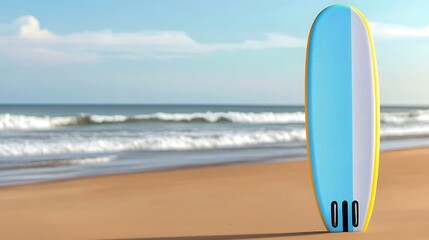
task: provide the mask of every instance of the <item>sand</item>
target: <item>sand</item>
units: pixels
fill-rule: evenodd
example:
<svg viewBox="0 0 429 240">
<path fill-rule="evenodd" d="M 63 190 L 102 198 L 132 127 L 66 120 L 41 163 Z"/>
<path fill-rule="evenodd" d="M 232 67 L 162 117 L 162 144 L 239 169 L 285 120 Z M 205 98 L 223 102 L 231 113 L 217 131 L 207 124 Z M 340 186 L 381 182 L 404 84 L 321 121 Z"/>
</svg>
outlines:
<svg viewBox="0 0 429 240">
<path fill-rule="evenodd" d="M 170 240 L 197 239 L 205 240 L 210 239 L 222 240 L 231 239 L 429 239 L 429 148 L 385 152 L 381 154 L 379 184 L 373 217 L 366 233 L 326 233 L 315 204 L 309 173 L 308 161 L 208 167 L 145 173 L 98 177 L 49 183 L 0 188 L 0 239 L 166 239 Z"/>
</svg>

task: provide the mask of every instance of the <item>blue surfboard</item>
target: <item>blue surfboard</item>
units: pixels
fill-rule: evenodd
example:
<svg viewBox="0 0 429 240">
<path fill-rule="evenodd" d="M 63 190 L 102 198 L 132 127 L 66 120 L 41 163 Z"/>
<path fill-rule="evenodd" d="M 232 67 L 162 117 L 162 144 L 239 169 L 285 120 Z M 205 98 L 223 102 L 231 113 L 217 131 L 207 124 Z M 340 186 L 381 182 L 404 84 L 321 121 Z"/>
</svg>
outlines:
<svg viewBox="0 0 429 240">
<path fill-rule="evenodd" d="M 315 195 L 320 214 L 327 229 L 332 232 L 338 232 L 365 231 L 369 223 L 374 204 L 378 172 L 379 138 L 379 113 L 378 82 L 375 53 L 369 25 L 362 14 L 354 7 L 343 5 L 334 5 L 325 9 L 318 15 L 311 28 L 307 44 L 305 102 L 307 138 L 307 146 Z"/>
</svg>

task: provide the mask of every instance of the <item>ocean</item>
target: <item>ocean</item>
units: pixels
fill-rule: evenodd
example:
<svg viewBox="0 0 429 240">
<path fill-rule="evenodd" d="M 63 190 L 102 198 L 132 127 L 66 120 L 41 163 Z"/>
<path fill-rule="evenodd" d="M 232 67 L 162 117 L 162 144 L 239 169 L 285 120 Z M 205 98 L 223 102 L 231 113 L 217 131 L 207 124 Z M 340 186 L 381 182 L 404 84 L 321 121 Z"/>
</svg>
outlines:
<svg viewBox="0 0 429 240">
<path fill-rule="evenodd" d="M 0 186 L 7 186 L 100 175 L 148 171 L 185 167 L 222 164 L 255 163 L 275 161 L 290 161 L 306 159 L 305 128 L 305 117 L 302 106 L 226 106 L 204 105 L 0 105 Z M 381 107 L 381 150 L 429 146 L 429 107 Z"/>
</svg>

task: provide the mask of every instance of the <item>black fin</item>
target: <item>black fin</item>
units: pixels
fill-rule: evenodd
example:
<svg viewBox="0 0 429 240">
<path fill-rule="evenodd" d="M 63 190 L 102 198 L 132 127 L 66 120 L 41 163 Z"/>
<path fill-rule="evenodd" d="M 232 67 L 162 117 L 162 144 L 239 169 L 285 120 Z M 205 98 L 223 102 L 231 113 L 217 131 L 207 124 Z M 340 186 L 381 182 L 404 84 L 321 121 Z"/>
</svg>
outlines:
<svg viewBox="0 0 429 240">
<path fill-rule="evenodd" d="M 342 204 L 342 218 L 343 222 L 342 220 L 343 226 L 343 232 L 348 232 L 348 205 L 347 201 L 343 201 Z"/>
</svg>

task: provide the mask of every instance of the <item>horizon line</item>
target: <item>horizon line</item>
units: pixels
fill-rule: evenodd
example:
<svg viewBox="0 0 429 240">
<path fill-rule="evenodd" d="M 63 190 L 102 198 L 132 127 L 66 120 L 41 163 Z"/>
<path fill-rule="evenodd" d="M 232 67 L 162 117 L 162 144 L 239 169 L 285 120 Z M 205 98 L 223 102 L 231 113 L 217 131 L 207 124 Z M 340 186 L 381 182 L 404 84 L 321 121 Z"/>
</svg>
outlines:
<svg viewBox="0 0 429 240">
<path fill-rule="evenodd" d="M 86 106 L 235 106 L 240 107 L 240 106 L 244 107 L 248 106 L 259 107 L 257 106 L 264 107 L 304 107 L 304 104 L 263 104 L 241 103 L 243 104 L 237 103 L 222 103 L 218 104 L 214 103 L 0 103 L 0 106 L 48 106 L 63 105 Z M 417 104 L 381 104 L 380 107 L 429 107 L 429 105 Z"/>
</svg>

